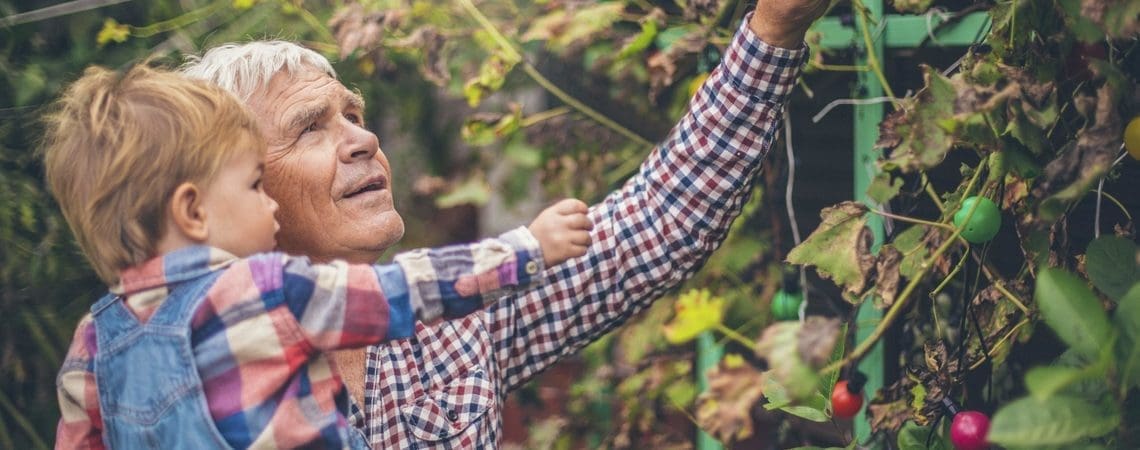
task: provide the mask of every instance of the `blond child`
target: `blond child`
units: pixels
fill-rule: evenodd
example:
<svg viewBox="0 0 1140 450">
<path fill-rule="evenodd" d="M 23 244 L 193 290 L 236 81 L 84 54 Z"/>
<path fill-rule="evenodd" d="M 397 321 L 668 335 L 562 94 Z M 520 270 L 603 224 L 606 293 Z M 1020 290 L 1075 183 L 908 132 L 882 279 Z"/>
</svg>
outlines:
<svg viewBox="0 0 1140 450">
<path fill-rule="evenodd" d="M 478 243 L 402 253 L 389 265 L 312 264 L 308 259 L 275 253 L 276 204 L 260 186 L 266 146 L 251 117 L 237 99 L 208 84 L 141 64 L 122 73 L 92 67 L 67 90 L 48 119 L 43 153 L 48 183 L 85 255 L 110 290 L 81 321 L 57 381 L 62 416 L 57 432 L 57 448 L 367 448 L 362 436 L 346 424 L 347 398 L 343 384 L 323 353 L 411 336 L 415 320 L 428 321 L 470 314 L 509 289 L 526 288 L 545 267 L 585 253 L 591 226 L 581 201 L 563 201 L 542 212 L 531 225 Z"/>
</svg>

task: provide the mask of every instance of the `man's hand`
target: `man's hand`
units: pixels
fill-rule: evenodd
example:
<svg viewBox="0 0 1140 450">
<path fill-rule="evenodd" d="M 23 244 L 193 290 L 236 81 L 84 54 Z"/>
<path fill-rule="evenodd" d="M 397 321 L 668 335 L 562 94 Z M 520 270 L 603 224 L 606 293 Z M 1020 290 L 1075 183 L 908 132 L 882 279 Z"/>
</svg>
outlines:
<svg viewBox="0 0 1140 450">
<path fill-rule="evenodd" d="M 795 49 L 801 46 L 806 32 L 813 22 L 826 12 L 832 0 L 759 0 L 749 25 L 752 31 L 764 42 L 777 47 Z"/>
<path fill-rule="evenodd" d="M 556 203 L 541 212 L 528 228 L 539 242 L 546 267 L 552 267 L 572 258 L 584 255 L 591 242 L 590 231 L 594 226 L 587 216 L 588 207 L 584 202 L 574 199 L 566 199 Z"/>
</svg>

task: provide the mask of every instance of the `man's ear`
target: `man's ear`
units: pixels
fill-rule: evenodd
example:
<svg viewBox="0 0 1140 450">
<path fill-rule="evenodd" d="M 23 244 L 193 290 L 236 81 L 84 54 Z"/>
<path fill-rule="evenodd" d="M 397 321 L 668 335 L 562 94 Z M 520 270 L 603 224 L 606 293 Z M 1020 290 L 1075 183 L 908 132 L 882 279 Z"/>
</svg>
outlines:
<svg viewBox="0 0 1140 450">
<path fill-rule="evenodd" d="M 208 236 L 208 228 L 206 212 L 202 205 L 203 193 L 195 184 L 187 182 L 179 185 L 174 191 L 171 197 L 169 210 L 170 214 L 170 222 L 175 229 L 171 230 L 195 242 L 204 242 Z"/>
</svg>

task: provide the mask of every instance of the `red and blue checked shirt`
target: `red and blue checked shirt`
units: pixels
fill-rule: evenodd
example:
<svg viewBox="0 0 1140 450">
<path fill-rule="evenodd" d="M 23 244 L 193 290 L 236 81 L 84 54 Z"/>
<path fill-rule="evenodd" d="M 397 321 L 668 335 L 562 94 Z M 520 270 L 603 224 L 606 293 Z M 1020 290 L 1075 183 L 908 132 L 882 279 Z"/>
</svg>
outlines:
<svg viewBox="0 0 1140 450">
<path fill-rule="evenodd" d="M 718 246 L 746 202 L 759 167 L 777 133 L 782 105 L 794 83 L 807 50 L 789 50 L 766 45 L 743 24 L 720 64 L 697 93 L 688 112 L 663 143 L 652 152 L 636 176 L 589 211 L 595 225 L 589 254 L 547 269 L 535 287 L 504 296 L 484 312 L 433 326 L 417 325 L 412 339 L 369 347 L 363 409 L 354 413 L 351 422 L 365 431 L 374 449 L 496 448 L 500 442 L 502 405 L 508 393 L 564 357 L 572 354 L 624 322 L 694 273 Z"/>
<path fill-rule="evenodd" d="M 346 431 L 347 394 L 339 376 L 334 372 L 323 352 L 367 345 L 410 336 L 416 319 L 430 322 L 442 316 L 450 318 L 476 312 L 508 291 L 530 285 L 543 267 L 538 241 L 524 227 L 472 244 L 411 251 L 396 256 L 392 265 L 311 264 L 308 260 L 273 252 L 242 259 L 210 247 L 189 247 L 172 252 L 120 273 L 120 283 L 112 289 L 144 324 L 167 298 L 172 284 L 221 271 L 190 319 L 194 364 L 201 377 L 209 411 L 220 432 L 232 446 L 253 448 L 340 447 L 341 442 L 323 442 L 343 433 L 325 434 L 330 423 Z M 102 449 L 104 445 L 94 363 L 97 349 L 94 322 L 89 314 L 81 320 L 57 381 L 62 416 L 57 431 L 56 449 Z M 284 405 L 309 405 L 305 411 L 276 411 Z M 283 389 L 297 382 L 310 387 L 304 391 Z"/>
</svg>

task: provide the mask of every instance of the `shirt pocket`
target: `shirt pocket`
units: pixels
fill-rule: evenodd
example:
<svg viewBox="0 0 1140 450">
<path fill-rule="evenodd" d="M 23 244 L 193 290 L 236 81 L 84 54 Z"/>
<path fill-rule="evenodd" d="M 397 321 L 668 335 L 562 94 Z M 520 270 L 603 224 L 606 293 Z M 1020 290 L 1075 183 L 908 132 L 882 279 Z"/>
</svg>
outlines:
<svg viewBox="0 0 1140 450">
<path fill-rule="evenodd" d="M 425 442 L 440 443 L 463 436 L 470 427 L 472 433 L 479 428 L 473 425 L 480 421 L 495 402 L 495 392 L 487 374 L 482 368 L 474 368 L 465 375 L 458 376 L 449 384 L 424 394 L 410 403 L 401 406 L 400 411 L 403 419 L 415 437 Z"/>
</svg>

